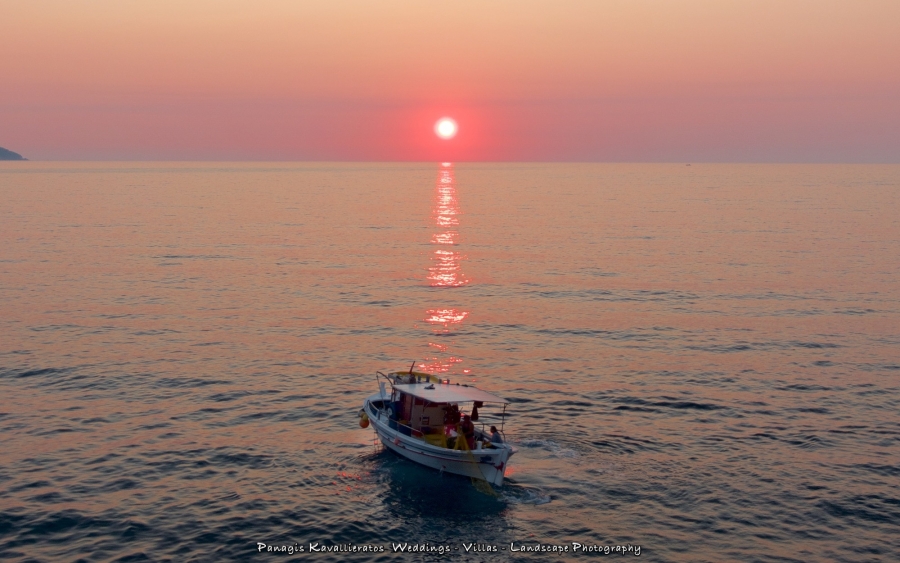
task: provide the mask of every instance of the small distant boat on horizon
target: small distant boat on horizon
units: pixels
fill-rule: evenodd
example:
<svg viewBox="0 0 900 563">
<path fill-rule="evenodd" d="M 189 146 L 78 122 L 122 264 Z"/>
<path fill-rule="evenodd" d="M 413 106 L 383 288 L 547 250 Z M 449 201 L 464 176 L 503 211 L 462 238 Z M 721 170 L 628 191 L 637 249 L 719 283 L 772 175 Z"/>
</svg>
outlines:
<svg viewBox="0 0 900 563">
<path fill-rule="evenodd" d="M 447 379 L 410 369 L 406 372 L 377 373 L 379 392 L 365 399 L 359 415 L 361 427 L 367 427 L 371 423 L 378 437 L 386 448 L 407 459 L 434 469 L 485 481 L 496 486 L 502 486 L 509 459 L 518 450 L 507 443 L 503 435 L 503 429 L 508 401 L 498 396 L 469 385 L 451 382 Z M 496 432 L 487 432 L 478 412 L 486 404 L 502 405 L 502 411 L 499 415 L 499 428 L 492 427 Z"/>
</svg>

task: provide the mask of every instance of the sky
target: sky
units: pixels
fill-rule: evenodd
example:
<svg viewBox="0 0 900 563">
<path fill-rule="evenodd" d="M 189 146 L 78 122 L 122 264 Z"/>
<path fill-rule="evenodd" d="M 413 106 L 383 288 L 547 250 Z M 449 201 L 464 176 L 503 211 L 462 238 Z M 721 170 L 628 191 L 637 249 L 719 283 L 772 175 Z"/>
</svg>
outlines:
<svg viewBox="0 0 900 563">
<path fill-rule="evenodd" d="M 0 145 L 32 159 L 65 160 L 605 161 L 609 162 L 900 162 L 900 1 L 894 0 L 195 0 L 0 0 Z M 443 115 L 454 118 L 460 127 L 454 139 L 437 138 L 433 125 Z"/>
</svg>

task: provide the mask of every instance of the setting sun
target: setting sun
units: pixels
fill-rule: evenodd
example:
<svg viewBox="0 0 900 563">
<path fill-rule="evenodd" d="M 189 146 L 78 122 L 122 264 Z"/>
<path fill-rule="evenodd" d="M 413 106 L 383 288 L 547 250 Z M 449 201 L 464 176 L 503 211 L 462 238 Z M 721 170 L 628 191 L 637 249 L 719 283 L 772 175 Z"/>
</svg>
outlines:
<svg viewBox="0 0 900 563">
<path fill-rule="evenodd" d="M 437 121 L 434 128 L 437 135 L 443 139 L 451 139 L 457 134 L 458 127 L 455 121 L 447 116 Z"/>
</svg>

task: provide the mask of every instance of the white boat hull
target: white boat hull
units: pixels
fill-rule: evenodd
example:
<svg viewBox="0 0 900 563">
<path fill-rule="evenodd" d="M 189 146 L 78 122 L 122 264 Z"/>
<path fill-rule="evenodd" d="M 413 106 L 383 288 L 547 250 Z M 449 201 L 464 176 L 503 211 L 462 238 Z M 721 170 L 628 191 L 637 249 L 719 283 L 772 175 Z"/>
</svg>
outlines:
<svg viewBox="0 0 900 563">
<path fill-rule="evenodd" d="M 370 403 L 382 400 L 381 396 L 377 394 L 365 399 L 364 408 L 375 431 L 384 446 L 401 456 L 428 467 L 441 471 L 485 480 L 495 486 L 502 486 L 509 458 L 515 453 L 515 449 L 505 444 L 496 447 L 466 451 L 454 450 L 432 445 L 417 437 L 408 435 L 390 427 L 389 417 L 385 411 L 379 411 Z"/>
</svg>

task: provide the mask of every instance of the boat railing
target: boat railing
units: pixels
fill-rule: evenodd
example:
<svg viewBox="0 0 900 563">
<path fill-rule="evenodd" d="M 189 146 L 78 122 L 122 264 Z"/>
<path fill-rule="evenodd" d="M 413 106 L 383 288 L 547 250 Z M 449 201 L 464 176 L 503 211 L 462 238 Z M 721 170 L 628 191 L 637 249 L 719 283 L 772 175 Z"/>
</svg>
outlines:
<svg viewBox="0 0 900 563">
<path fill-rule="evenodd" d="M 433 432 L 426 434 L 420 430 L 405 424 L 398 420 L 389 420 L 388 425 L 390 429 L 398 431 L 400 434 L 421 440 L 427 442 L 425 435 L 442 435 L 442 432 Z M 504 443 L 500 444 L 495 444 L 490 441 L 490 435 L 483 430 L 484 423 L 481 423 L 482 428 L 481 433 L 481 440 L 489 444 L 489 448 L 500 449 L 507 447 L 504 435 Z M 461 433 L 458 424 L 456 428 L 457 434 L 456 439 Z M 386 409 L 376 409 L 376 412 L 390 412 Z M 374 409 L 374 405 L 369 404 Z"/>
<path fill-rule="evenodd" d="M 398 420 L 396 421 L 390 421 L 396 425 L 396 429 L 402 434 L 408 436 L 417 438 L 421 438 L 424 434 L 421 430 L 417 430 L 411 426 L 403 424 Z M 389 427 L 391 424 L 389 422 Z"/>
<path fill-rule="evenodd" d="M 368 403 L 369 413 L 371 417 L 378 418 L 383 414 L 389 418 L 388 423 L 389 428 L 397 430 L 402 434 L 407 436 L 424 439 L 424 433 L 419 429 L 403 423 L 399 420 L 391 420 L 390 418 L 392 411 L 387 401 L 382 401 L 383 406 L 379 408 L 372 403 Z M 477 422 L 476 435 L 480 435 L 480 439 L 490 442 L 491 435 L 486 428 L 487 423 L 483 422 Z M 505 434 L 500 430 L 501 434 L 506 442 Z M 433 428 L 443 427 L 447 425 L 441 425 Z M 432 434 L 440 434 L 440 432 L 432 432 Z"/>
<path fill-rule="evenodd" d="M 501 428 L 497 430 L 499 431 L 504 441 L 500 444 L 496 444 L 491 441 L 492 434 L 485 429 L 487 423 L 479 422 L 480 426 L 480 432 L 482 439 L 486 441 L 491 443 L 495 448 L 507 444 L 507 439 L 504 432 Z"/>
</svg>

